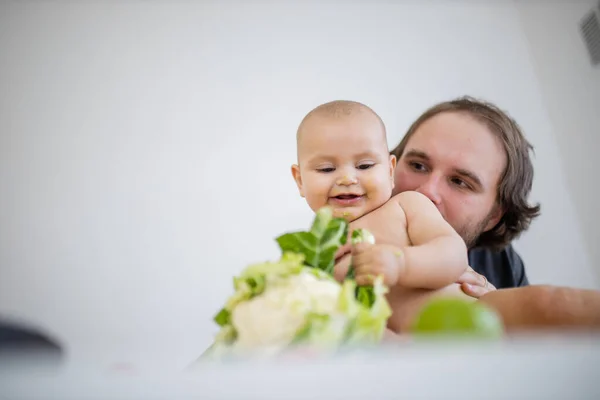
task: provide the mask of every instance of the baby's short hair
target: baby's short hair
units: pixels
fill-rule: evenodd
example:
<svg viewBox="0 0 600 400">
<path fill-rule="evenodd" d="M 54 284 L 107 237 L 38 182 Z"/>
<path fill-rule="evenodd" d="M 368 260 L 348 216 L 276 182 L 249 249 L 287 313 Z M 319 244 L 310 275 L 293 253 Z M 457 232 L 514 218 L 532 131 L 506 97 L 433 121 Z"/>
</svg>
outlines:
<svg viewBox="0 0 600 400">
<path fill-rule="evenodd" d="M 377 118 L 381 125 L 384 135 L 386 135 L 386 130 L 384 122 L 378 114 L 370 107 L 360 102 L 348 100 L 335 100 L 320 105 L 311 110 L 302 120 L 297 130 L 296 137 L 299 140 L 301 132 L 307 121 L 311 119 L 314 116 L 321 116 L 335 118 L 341 118 L 350 116 L 358 113 L 365 112 L 371 114 Z"/>
</svg>

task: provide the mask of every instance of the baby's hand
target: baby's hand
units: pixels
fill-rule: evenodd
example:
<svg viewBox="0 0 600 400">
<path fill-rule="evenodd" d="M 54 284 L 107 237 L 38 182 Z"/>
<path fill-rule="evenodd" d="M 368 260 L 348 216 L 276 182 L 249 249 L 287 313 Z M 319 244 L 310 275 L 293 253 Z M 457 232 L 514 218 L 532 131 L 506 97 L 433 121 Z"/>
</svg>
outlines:
<svg viewBox="0 0 600 400">
<path fill-rule="evenodd" d="M 394 246 L 382 244 L 381 245 L 364 243 L 360 243 L 352 246 L 351 264 L 354 272 L 355 279 L 358 285 L 372 285 L 376 276 L 383 275 L 384 279 L 384 284 L 390 287 L 397 284 L 403 271 L 404 265 L 404 261 L 403 254 L 400 249 Z"/>
</svg>

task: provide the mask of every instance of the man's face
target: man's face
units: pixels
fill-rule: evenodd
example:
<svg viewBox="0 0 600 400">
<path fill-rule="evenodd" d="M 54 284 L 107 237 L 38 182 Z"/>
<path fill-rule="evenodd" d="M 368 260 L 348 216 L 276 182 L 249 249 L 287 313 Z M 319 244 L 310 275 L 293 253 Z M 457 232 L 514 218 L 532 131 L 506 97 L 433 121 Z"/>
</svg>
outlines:
<svg viewBox="0 0 600 400">
<path fill-rule="evenodd" d="M 395 194 L 405 191 L 414 190 L 426 195 L 437 207 L 443 216 L 464 239 L 468 247 L 472 247 L 480 234 L 494 227 L 502 216 L 502 211 L 496 202 L 498 186 L 507 161 L 505 152 L 502 144 L 485 125 L 467 114 L 454 112 L 443 112 L 424 122 L 409 140 L 395 170 Z"/>
<path fill-rule="evenodd" d="M 292 173 L 301 194 L 315 213 L 320 207 L 332 206 L 334 215 L 351 221 L 382 205 L 391 197 L 394 177 L 395 157 L 389 155 L 385 134 L 380 123 L 373 115 L 363 113 L 339 118 L 315 116 L 306 124 L 298 144 L 298 165 L 292 166 Z"/>
</svg>

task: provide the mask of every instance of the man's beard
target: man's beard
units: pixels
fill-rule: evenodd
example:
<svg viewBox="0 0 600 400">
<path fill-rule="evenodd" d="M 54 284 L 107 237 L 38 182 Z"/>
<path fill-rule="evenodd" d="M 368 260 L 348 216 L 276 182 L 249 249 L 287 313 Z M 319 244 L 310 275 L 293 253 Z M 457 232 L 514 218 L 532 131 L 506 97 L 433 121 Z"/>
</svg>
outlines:
<svg viewBox="0 0 600 400">
<path fill-rule="evenodd" d="M 457 233 L 463 238 L 468 249 L 474 247 L 482 233 L 484 233 L 486 227 L 489 223 L 493 216 L 493 210 L 482 220 L 476 224 L 470 224 L 468 223 L 457 229 Z"/>
</svg>

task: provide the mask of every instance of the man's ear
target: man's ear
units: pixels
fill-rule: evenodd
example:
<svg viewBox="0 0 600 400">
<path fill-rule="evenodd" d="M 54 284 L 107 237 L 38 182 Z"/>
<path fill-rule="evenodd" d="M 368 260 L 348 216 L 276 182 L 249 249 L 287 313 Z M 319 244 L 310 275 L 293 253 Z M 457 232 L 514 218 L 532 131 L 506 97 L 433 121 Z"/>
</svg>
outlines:
<svg viewBox="0 0 600 400">
<path fill-rule="evenodd" d="M 493 209 L 491 213 L 490 212 L 489 220 L 484 229 L 484 231 L 488 231 L 495 227 L 499 222 L 503 216 L 505 212 L 504 208 L 499 204 L 495 204 Z"/>
<path fill-rule="evenodd" d="M 302 179 L 299 166 L 297 164 L 293 164 L 291 168 L 292 175 L 297 185 L 299 192 L 302 197 L 304 197 L 304 195 L 302 187 Z"/>
</svg>

